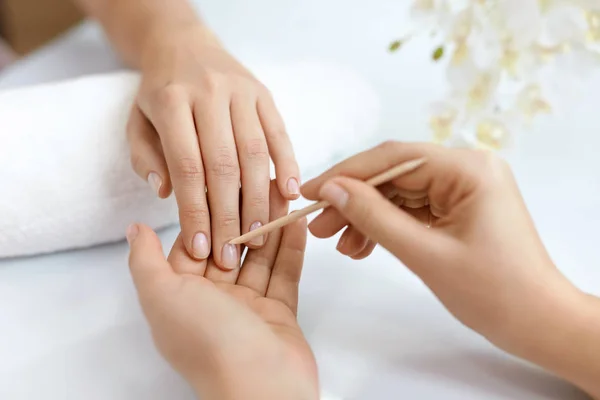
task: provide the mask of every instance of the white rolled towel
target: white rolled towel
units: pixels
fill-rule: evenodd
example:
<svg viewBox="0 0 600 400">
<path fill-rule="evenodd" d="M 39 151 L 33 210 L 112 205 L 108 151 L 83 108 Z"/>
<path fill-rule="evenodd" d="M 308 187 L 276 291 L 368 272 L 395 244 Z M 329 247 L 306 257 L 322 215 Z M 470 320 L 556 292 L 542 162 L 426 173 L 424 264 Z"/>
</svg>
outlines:
<svg viewBox="0 0 600 400">
<path fill-rule="evenodd" d="M 124 132 L 128 116 L 139 82 L 139 76 L 132 72 L 120 72 L 0 92 L 0 234 L 0 258 L 39 254 L 84 247 L 122 240 L 127 225 L 133 221 L 141 221 L 157 229 L 177 223 L 177 209 L 173 198 L 159 200 L 145 182 L 134 174 L 130 166 L 128 148 Z M 353 141 L 356 146 L 371 138 L 377 126 L 379 106 L 377 98 L 371 87 L 352 71 L 339 66 L 317 63 L 303 63 L 286 66 L 255 68 L 255 72 L 272 91 L 285 121 L 303 172 L 310 173 L 331 163 L 333 157 L 353 151 L 347 144 Z"/>
</svg>

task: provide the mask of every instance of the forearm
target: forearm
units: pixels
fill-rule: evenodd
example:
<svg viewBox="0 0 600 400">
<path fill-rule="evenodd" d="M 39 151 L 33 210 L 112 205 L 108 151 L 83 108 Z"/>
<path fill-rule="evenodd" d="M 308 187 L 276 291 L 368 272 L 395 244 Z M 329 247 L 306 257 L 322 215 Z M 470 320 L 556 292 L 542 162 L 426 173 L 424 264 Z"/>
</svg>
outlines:
<svg viewBox="0 0 600 400">
<path fill-rule="evenodd" d="M 151 46 L 153 41 L 161 40 L 175 30 L 191 26 L 206 30 L 207 39 L 212 37 L 212 33 L 203 24 L 188 0 L 74 0 L 89 17 L 98 21 L 103 27 L 113 46 L 127 64 L 135 68 L 141 68 L 144 51 Z"/>
<path fill-rule="evenodd" d="M 600 400 L 600 299 L 575 291 L 571 294 L 552 296 L 554 301 L 537 308 L 537 316 L 531 315 L 525 329 L 518 334 L 519 338 L 509 345 L 507 350 L 517 356 L 532 362 L 580 387 L 595 399 Z"/>
</svg>

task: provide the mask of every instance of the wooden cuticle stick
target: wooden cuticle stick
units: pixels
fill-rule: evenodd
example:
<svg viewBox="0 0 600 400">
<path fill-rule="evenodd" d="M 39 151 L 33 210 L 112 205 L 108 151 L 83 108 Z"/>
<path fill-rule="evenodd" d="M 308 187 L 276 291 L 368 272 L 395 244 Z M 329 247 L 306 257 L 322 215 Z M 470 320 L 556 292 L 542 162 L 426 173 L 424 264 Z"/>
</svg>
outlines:
<svg viewBox="0 0 600 400">
<path fill-rule="evenodd" d="M 271 222 L 259 228 L 230 241 L 229 243 L 235 245 L 247 243 L 253 239 L 267 234 L 275 230 L 283 227 L 315 212 L 330 206 L 327 201 L 321 201 L 313 204 L 302 209 L 294 211 L 287 215 Z M 400 164 L 366 181 L 369 186 L 378 186 L 398 177 L 414 171 L 426 162 L 426 158 L 420 158 Z"/>
</svg>

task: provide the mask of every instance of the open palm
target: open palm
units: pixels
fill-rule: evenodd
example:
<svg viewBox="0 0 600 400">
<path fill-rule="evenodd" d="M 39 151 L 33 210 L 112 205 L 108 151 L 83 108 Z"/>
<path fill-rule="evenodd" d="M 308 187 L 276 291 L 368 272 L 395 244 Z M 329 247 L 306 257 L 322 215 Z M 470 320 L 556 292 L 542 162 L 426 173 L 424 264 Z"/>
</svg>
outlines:
<svg viewBox="0 0 600 400">
<path fill-rule="evenodd" d="M 306 241 L 306 222 L 302 221 L 271 234 L 263 248 L 248 251 L 241 268 L 230 271 L 221 270 L 211 258 L 205 261 L 194 260 L 188 255 L 181 236 L 176 240 L 167 261 L 162 254 L 158 240 L 148 228 L 140 227 L 138 236 L 132 243 L 131 268 L 143 309 L 151 327 L 155 343 L 165 358 L 196 387 L 202 387 L 202 393 L 222 376 L 243 376 L 252 384 L 261 380 L 290 390 L 302 381 L 311 382 L 312 390 L 316 391 L 318 386 L 315 360 L 297 322 L 298 290 Z M 270 218 L 274 219 L 287 213 L 287 202 L 281 198 L 277 189 L 271 185 Z"/>
</svg>

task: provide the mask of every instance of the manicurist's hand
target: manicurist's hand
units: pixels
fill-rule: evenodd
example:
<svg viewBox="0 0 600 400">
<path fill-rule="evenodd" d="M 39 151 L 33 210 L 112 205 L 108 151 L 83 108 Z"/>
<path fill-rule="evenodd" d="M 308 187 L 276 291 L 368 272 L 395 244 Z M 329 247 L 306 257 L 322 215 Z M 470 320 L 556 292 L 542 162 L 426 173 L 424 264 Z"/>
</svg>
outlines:
<svg viewBox="0 0 600 400">
<path fill-rule="evenodd" d="M 241 270 L 223 271 L 210 258 L 208 264 L 190 258 L 180 235 L 167 259 L 163 256 L 160 241 L 150 229 L 142 225 L 134 225 L 127 231 L 131 248 L 130 261 L 131 273 L 156 344 L 162 355 L 189 381 L 201 399 L 303 399 L 317 399 L 319 394 L 317 368 L 312 352 L 297 323 L 298 289 L 306 240 L 306 222 L 303 220 L 271 234 L 263 248 L 248 251 Z M 287 203 L 272 184 L 270 206 L 272 220 L 287 213 Z"/>
<path fill-rule="evenodd" d="M 502 349 L 538 364 L 568 379 L 593 395 L 600 396 L 600 301 L 581 292 L 568 281 L 554 265 L 540 239 L 511 172 L 506 163 L 493 154 L 478 151 L 450 149 L 428 144 L 407 144 L 390 142 L 346 160 L 304 186 L 301 191 L 307 198 L 328 200 L 333 206 L 310 223 L 311 232 L 319 237 L 331 237 L 345 226 L 349 225 L 338 247 L 339 251 L 355 258 L 367 257 L 377 242 L 386 248 L 424 281 L 451 313 L 463 323 L 484 336 Z M 401 163 L 424 157 L 428 161 L 417 170 L 377 189 L 368 186 L 362 181 Z"/>
<path fill-rule="evenodd" d="M 133 168 L 142 179 L 147 180 L 160 197 L 167 197 L 173 191 L 178 202 L 183 244 L 190 255 L 198 260 L 206 260 L 211 252 L 215 263 L 222 269 L 229 270 L 238 268 L 241 248 L 227 244 L 229 240 L 268 222 L 269 206 L 270 158 L 274 162 L 279 190 L 285 199 L 296 199 L 299 195 L 299 170 L 282 119 L 268 90 L 224 48 L 207 26 L 203 24 L 187 0 L 130 0 L 125 2 L 116 0 L 77 0 L 90 15 L 100 20 L 113 44 L 128 63 L 141 71 L 142 81 L 136 103 L 132 110 L 127 133 L 130 145 Z M 261 236 L 247 245 L 254 248 L 264 245 L 266 238 Z"/>
</svg>

